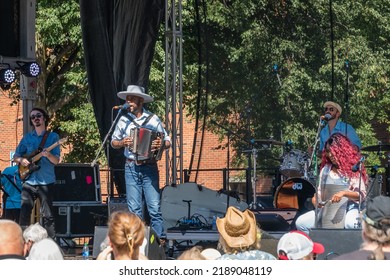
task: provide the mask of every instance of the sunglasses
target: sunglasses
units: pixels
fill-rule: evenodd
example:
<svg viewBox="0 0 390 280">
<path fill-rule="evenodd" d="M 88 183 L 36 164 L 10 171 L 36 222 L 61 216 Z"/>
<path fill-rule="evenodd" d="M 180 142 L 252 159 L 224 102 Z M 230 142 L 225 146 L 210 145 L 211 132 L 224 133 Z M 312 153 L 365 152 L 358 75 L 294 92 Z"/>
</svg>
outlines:
<svg viewBox="0 0 390 280">
<path fill-rule="evenodd" d="M 38 113 L 34 115 L 32 115 L 31 114 L 30 119 L 33 120 L 36 118 L 41 118 L 43 115 L 39 113 Z"/>
<path fill-rule="evenodd" d="M 324 108 L 326 113 L 328 111 L 333 112 L 334 110 L 334 108 L 332 107 L 326 107 Z"/>
</svg>

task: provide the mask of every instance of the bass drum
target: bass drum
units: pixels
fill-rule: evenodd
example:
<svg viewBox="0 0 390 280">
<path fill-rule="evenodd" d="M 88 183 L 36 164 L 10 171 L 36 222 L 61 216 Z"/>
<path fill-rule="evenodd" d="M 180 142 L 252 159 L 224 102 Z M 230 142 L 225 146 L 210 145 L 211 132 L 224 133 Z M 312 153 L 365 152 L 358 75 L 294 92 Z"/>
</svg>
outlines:
<svg viewBox="0 0 390 280">
<path fill-rule="evenodd" d="M 313 209 L 313 206 L 311 202 L 311 198 L 315 195 L 316 189 L 312 183 L 302 178 L 290 178 L 277 187 L 274 198 L 274 207 L 278 209 L 297 209 L 300 214 L 301 214 Z"/>
</svg>

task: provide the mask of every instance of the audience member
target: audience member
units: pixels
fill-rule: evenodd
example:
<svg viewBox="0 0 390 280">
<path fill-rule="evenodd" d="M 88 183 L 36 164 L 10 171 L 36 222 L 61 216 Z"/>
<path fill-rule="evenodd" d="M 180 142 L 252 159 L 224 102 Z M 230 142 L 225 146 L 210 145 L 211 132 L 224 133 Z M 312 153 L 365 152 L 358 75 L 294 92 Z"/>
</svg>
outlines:
<svg viewBox="0 0 390 280">
<path fill-rule="evenodd" d="M 386 196 L 377 196 L 377 197 L 368 199 L 366 208 L 363 212 L 362 218 L 363 222 L 362 229 L 362 236 L 363 242 L 360 249 L 349 253 L 343 254 L 333 259 L 338 260 L 383 260 L 385 259 L 390 260 L 390 197 Z"/>
<path fill-rule="evenodd" d="M 291 231 L 284 234 L 280 239 L 278 243 L 277 249 L 278 259 L 281 260 L 315 260 L 317 255 L 324 253 L 325 250 L 323 245 L 319 243 L 313 242 L 308 235 L 303 232 L 299 231 Z"/>
<path fill-rule="evenodd" d="M 202 256 L 206 258 L 206 260 L 214 260 L 219 258 L 220 256 L 221 258 L 221 254 L 217 249 L 211 248 L 207 248 L 201 251 Z"/>
<path fill-rule="evenodd" d="M 177 259 L 178 260 L 206 260 L 206 259 L 202 254 L 201 247 L 197 246 L 193 246 L 193 247 L 184 251 Z"/>
<path fill-rule="evenodd" d="M 48 237 L 38 241 L 33 244 L 30 251 L 28 258 L 28 260 L 64 260 L 64 255 L 60 247 L 59 246 L 52 238 Z"/>
<path fill-rule="evenodd" d="M 217 218 L 216 224 L 220 235 L 219 246 L 222 250 L 224 254 L 218 259 L 225 260 L 275 260 L 276 258 L 271 254 L 260 250 L 261 244 L 261 237 L 262 233 L 256 222 L 255 215 L 250 210 L 246 210 L 243 212 L 236 208 L 231 206 L 228 209 L 224 218 Z"/>
<path fill-rule="evenodd" d="M 108 225 L 108 236 L 109 246 L 102 250 L 96 260 L 105 260 L 109 259 L 122 260 L 136 260 L 140 259 L 147 260 L 146 256 L 140 252 L 140 248 L 143 243 L 145 234 L 145 226 L 140 217 L 133 213 L 126 211 L 117 211 L 112 213 Z"/>
<path fill-rule="evenodd" d="M 39 241 L 48 237 L 48 234 L 46 229 L 42 227 L 38 222 L 27 227 L 23 232 L 24 244 L 25 242 L 24 249 L 24 257 L 28 257 L 31 248 L 33 244 Z"/>
<path fill-rule="evenodd" d="M 21 260 L 25 259 L 23 255 L 24 243 L 21 227 L 15 222 L 7 219 L 2 219 L 4 220 L 0 220 L 0 260 L 5 259 L 17 259 Z"/>
</svg>

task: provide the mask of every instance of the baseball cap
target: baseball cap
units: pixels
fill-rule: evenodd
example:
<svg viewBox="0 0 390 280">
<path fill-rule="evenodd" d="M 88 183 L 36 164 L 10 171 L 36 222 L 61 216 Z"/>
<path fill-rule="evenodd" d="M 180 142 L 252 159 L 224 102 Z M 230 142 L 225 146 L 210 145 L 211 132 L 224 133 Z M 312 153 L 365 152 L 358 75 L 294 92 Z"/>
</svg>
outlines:
<svg viewBox="0 0 390 280">
<path fill-rule="evenodd" d="M 376 197 L 368 199 L 367 200 L 366 208 L 364 213 L 363 214 L 363 220 L 373 227 L 380 229 L 383 227 L 381 223 L 381 220 L 386 219 L 384 218 L 390 219 L 390 197 L 386 196 L 376 196 Z"/>
<path fill-rule="evenodd" d="M 317 254 L 321 254 L 325 251 L 324 247 L 321 243 L 313 242 L 307 234 L 303 232 L 299 231 L 290 231 L 282 236 L 279 241 L 277 247 L 277 252 L 279 259 L 284 260 L 296 260 L 301 259 L 311 253 Z"/>
</svg>

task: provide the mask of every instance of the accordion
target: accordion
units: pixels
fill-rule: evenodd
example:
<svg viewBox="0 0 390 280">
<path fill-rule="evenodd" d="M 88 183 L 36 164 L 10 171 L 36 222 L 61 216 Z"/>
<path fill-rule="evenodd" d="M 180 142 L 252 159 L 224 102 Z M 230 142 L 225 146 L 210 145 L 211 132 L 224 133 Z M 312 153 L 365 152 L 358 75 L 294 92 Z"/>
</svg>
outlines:
<svg viewBox="0 0 390 280">
<path fill-rule="evenodd" d="M 132 129 L 130 135 L 133 139 L 133 147 L 130 147 L 130 149 L 136 156 L 136 161 L 151 160 L 160 160 L 162 156 L 164 149 L 164 140 L 161 145 L 158 149 L 152 150 L 152 142 L 158 138 L 163 138 L 163 133 L 155 131 L 146 128 L 140 127 L 136 128 Z"/>
</svg>

